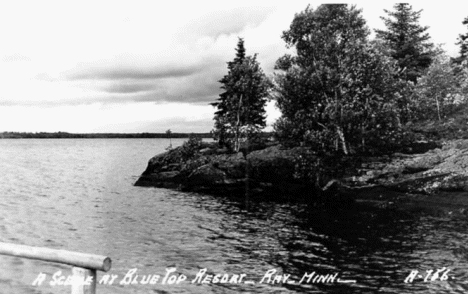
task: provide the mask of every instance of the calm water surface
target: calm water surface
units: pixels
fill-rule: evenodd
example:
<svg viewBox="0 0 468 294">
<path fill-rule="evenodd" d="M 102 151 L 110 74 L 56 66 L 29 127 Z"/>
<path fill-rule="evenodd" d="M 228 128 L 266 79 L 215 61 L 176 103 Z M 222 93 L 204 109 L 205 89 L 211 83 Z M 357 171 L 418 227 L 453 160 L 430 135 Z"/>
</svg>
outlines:
<svg viewBox="0 0 468 294">
<path fill-rule="evenodd" d="M 468 219 L 461 217 L 440 216 L 419 212 L 408 213 L 363 208 L 342 211 L 319 209 L 300 204 L 255 203 L 247 210 L 242 202 L 218 197 L 153 188 L 134 187 L 133 183 L 145 168 L 150 157 L 163 151 L 170 142 L 162 139 L 108 139 L 24 140 L 0 140 L 0 241 L 107 255 L 113 259 L 113 267 L 109 273 L 119 276 L 113 285 L 98 285 L 98 293 L 377 293 L 466 293 L 468 289 Z M 31 260 L 0 256 L 0 293 L 70 293 L 70 288 L 61 286 L 52 287 L 47 284 L 53 274 L 60 270 L 68 276 L 71 267 Z M 177 285 L 119 285 L 129 269 L 137 268 L 140 275 L 163 275 L 169 267 L 177 267 L 177 273 L 186 275 L 188 280 Z M 203 267 L 210 273 L 246 274 L 247 279 L 256 284 L 213 284 L 203 285 L 190 282 Z M 451 268 L 448 281 L 423 282 L 420 278 L 409 285 L 402 282 L 412 269 L 424 275 L 426 270 L 435 270 L 442 267 Z M 297 284 L 303 274 L 314 272 L 324 274 L 340 273 L 338 278 L 357 281 L 349 284 Z M 260 284 L 261 277 L 271 268 L 288 275 L 297 283 Z M 47 274 L 47 281 L 40 288 L 30 285 L 40 272 Z M 182 140 L 173 140 L 174 145 L 182 144 Z"/>
</svg>

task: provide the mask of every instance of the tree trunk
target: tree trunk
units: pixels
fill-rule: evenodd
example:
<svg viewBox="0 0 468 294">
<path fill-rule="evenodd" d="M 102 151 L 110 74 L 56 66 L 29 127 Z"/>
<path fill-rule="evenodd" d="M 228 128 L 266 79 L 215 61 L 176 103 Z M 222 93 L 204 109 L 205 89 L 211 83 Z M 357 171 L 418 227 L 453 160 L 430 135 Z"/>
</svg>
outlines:
<svg viewBox="0 0 468 294">
<path fill-rule="evenodd" d="M 322 190 L 320 184 L 321 186 L 321 172 L 320 168 L 322 163 L 320 157 L 318 157 L 316 163 L 315 178 L 315 182 L 314 184 L 317 191 L 321 191 Z"/>
<path fill-rule="evenodd" d="M 362 149 L 364 149 L 366 144 L 364 131 L 364 127 L 361 123 L 361 145 Z"/>
<path fill-rule="evenodd" d="M 248 157 L 249 149 L 250 148 L 249 143 L 249 133 L 247 133 L 246 144 L 245 160 L 246 160 L 245 188 L 245 203 L 247 208 L 249 208 L 250 200 L 250 161 Z"/>
<path fill-rule="evenodd" d="M 337 127 L 337 133 L 340 140 L 342 144 L 342 148 L 344 153 L 346 154 L 344 155 L 348 155 L 348 150 L 346 144 L 345 138 L 342 130 L 341 127 Z"/>
<path fill-rule="evenodd" d="M 436 99 L 437 111 L 439 122 L 441 121 L 440 108 L 439 101 L 437 97 Z"/>
<path fill-rule="evenodd" d="M 239 103 L 237 113 L 237 119 L 235 133 L 235 151 L 238 152 L 239 152 L 240 148 L 240 115 L 242 103 L 242 93 L 239 98 Z"/>
</svg>

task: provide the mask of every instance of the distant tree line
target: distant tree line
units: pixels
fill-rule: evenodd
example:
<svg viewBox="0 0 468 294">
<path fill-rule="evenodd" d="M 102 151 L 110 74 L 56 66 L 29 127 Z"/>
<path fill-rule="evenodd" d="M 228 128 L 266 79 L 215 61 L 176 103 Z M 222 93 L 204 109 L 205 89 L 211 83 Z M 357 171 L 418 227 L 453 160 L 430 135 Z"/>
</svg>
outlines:
<svg viewBox="0 0 468 294">
<path fill-rule="evenodd" d="M 0 138 L 8 139 L 31 138 L 51 139 L 82 138 L 91 138 L 89 139 L 98 138 L 170 138 L 189 138 L 191 134 L 201 138 L 211 138 L 213 134 L 209 133 L 171 133 L 142 133 L 79 133 L 57 132 L 39 132 L 35 133 L 27 132 L 4 132 L 0 134 Z"/>
</svg>

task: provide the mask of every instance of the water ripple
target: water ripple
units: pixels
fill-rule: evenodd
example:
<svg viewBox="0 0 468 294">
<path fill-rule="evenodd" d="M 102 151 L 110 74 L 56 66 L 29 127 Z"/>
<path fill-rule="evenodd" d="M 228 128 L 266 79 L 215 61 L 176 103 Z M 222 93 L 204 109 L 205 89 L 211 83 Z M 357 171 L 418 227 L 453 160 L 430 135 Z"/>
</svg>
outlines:
<svg viewBox="0 0 468 294">
<path fill-rule="evenodd" d="M 142 275 L 164 274 L 167 267 L 176 267 L 178 272 L 193 278 L 200 269 L 206 268 L 211 273 L 245 273 L 251 280 L 260 281 L 267 270 L 276 269 L 279 273 L 290 274 L 291 279 L 298 281 L 308 272 L 329 273 L 339 272 L 341 277 L 358 280 L 356 284 L 222 284 L 200 285 L 187 282 L 180 285 L 98 285 L 98 293 L 311 293 L 463 293 L 467 292 L 468 223 L 466 218 L 431 215 L 423 212 L 409 213 L 360 207 L 349 211 L 325 210 L 305 205 L 267 202 L 254 203 L 247 210 L 243 202 L 193 193 L 184 193 L 162 189 L 134 187 L 133 183 L 153 155 L 163 151 L 168 144 L 165 140 L 150 139 L 134 140 L 34 140 L 0 140 L 0 196 L 0 241 L 108 255 L 113 258 L 113 267 L 110 273 L 123 277 L 129 269 L 136 268 Z M 0 284 L 6 293 L 62 293 L 64 289 L 47 286 L 33 287 L 30 285 L 40 271 L 51 275 L 58 270 L 69 272 L 69 267 L 16 258 L 0 256 Z M 452 268 L 450 281 L 406 284 L 402 281 L 413 270 L 426 271 L 444 266 Z M 182 140 L 173 140 L 173 145 L 181 144 Z"/>
</svg>

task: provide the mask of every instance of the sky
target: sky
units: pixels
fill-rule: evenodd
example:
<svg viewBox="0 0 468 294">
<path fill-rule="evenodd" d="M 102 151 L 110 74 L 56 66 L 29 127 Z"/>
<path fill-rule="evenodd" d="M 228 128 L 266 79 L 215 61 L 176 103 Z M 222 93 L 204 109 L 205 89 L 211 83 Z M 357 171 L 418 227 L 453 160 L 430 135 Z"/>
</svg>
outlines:
<svg viewBox="0 0 468 294">
<path fill-rule="evenodd" d="M 142 1 L 137 0 L 127 1 L 23 1 L 0 1 L 0 131 L 96 133 L 107 132 L 165 132 L 168 128 L 175 132 L 208 132 L 212 129 L 214 109 L 209 103 L 215 101 L 221 92 L 219 80 L 227 73 L 227 62 L 234 58 L 238 37 L 244 38 L 248 56 L 258 53 L 258 60 L 267 75 L 272 76 L 275 61 L 287 51 L 281 36 L 282 32 L 288 29 L 295 14 L 305 9 L 308 3 L 314 8 L 325 2 L 297 1 Z M 433 42 L 441 45 L 451 57 L 458 54 L 457 36 L 468 31 L 461 21 L 468 16 L 468 5 L 466 1 L 452 1 L 445 6 L 440 2 L 411 1 L 414 10 L 423 9 L 419 24 L 427 25 Z M 392 10 L 393 1 L 369 2 L 349 2 L 361 9 L 370 29 L 385 29 L 380 16 L 385 16 L 384 9 Z M 271 101 L 267 107 L 269 129 L 280 114 Z"/>
</svg>

